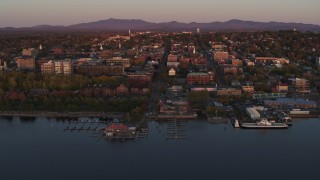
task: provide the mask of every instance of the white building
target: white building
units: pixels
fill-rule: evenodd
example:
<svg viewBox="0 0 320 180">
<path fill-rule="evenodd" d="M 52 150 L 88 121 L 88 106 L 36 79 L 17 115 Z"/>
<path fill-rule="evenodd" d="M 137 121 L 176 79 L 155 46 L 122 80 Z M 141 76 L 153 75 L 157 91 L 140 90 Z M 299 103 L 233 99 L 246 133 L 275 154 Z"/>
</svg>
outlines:
<svg viewBox="0 0 320 180">
<path fill-rule="evenodd" d="M 173 68 L 172 67 L 169 71 L 169 76 L 176 76 L 176 70 Z"/>
<path fill-rule="evenodd" d="M 260 118 L 260 114 L 255 108 L 249 107 L 245 109 L 247 110 L 246 111 L 249 116 L 252 120 L 256 120 Z"/>
</svg>

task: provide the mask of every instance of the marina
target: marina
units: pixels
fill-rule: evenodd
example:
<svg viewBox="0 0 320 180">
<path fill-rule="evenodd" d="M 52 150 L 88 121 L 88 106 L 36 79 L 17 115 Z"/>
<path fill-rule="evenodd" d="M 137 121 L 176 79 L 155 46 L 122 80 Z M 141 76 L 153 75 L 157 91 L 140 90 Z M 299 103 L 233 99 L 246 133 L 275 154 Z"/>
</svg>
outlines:
<svg viewBox="0 0 320 180">
<path fill-rule="evenodd" d="M 115 122 L 110 121 L 110 118 L 106 119 L 104 118 L 101 118 L 97 119 L 89 119 L 73 120 L 68 122 L 68 126 L 63 129 L 63 132 L 84 132 L 89 133 L 90 137 L 94 137 L 99 139 L 98 140 L 104 139 L 110 141 L 125 141 L 132 140 L 136 141 L 138 139 L 145 138 L 148 134 L 148 126 L 139 124 L 140 125 L 134 125 L 128 126 L 124 124 L 118 122 L 114 123 Z"/>
<path fill-rule="evenodd" d="M 209 125 L 206 120 L 188 121 L 170 119 L 168 123 L 156 121 L 148 122 L 147 138 L 139 138 L 123 142 L 119 140 L 110 141 L 101 136 L 102 132 L 98 130 L 94 132 L 84 130 L 62 131 L 68 127 L 100 128 L 105 128 L 106 124 L 74 122 L 70 125 L 68 121 L 57 121 L 45 118 L 37 118 L 33 121 L 22 121 L 15 116 L 12 120 L 0 119 L 0 136 L 1 146 L 0 153 L 5 154 L 0 162 L 0 166 L 2 170 L 1 179 L 55 179 L 64 180 L 75 179 L 82 180 L 95 178 L 104 179 L 108 173 L 108 179 L 132 179 L 134 173 L 134 179 L 170 179 L 235 179 L 239 177 L 249 180 L 262 179 L 304 179 L 306 174 L 312 174 L 315 179 L 320 179 L 320 174 L 317 169 L 319 164 L 317 157 L 320 147 L 318 141 L 320 137 L 319 129 L 320 125 L 319 119 L 296 120 L 290 130 L 281 131 L 272 129 L 258 130 L 260 129 L 246 130 L 235 129 L 231 123 Z M 261 176 L 261 167 L 272 167 L 275 171 Z M 159 169 L 171 173 L 165 174 L 153 175 Z M 55 169 L 55 173 L 49 173 L 44 168 L 51 167 Z M 224 166 L 229 166 L 233 173 L 226 173 Z M 304 161 L 308 158 L 308 163 L 301 164 L 293 163 Z M 32 166 L 23 164 L 22 162 L 32 162 Z M 272 157 L 279 157 L 276 164 Z M 250 174 L 246 173 L 247 168 L 251 170 Z M 13 140 L 11 141 L 3 141 L 4 138 Z M 79 119 L 88 122 L 88 118 Z M 289 152 L 287 147 L 294 147 Z M 21 169 L 16 174 L 16 168 Z M 144 173 L 138 173 L 142 168 Z M 281 173 L 284 171 L 290 171 L 290 173 Z M 301 156 L 301 152 L 308 152 Z M 241 166 L 244 162 L 247 166 Z M 139 132 L 138 137 L 143 134 Z M 127 170 L 123 174 L 123 169 Z"/>
<path fill-rule="evenodd" d="M 182 120 L 172 119 L 174 120 L 169 120 L 167 123 L 166 137 L 167 141 L 169 139 L 187 139 L 186 130 L 187 132 L 186 125 L 187 127 L 187 122 L 186 120 Z"/>
</svg>

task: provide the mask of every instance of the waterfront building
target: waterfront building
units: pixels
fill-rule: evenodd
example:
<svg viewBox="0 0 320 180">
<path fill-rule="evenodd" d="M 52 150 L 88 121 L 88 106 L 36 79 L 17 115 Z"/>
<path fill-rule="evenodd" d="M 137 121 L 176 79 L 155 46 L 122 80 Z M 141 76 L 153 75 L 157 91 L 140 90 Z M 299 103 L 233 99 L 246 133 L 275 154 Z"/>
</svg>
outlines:
<svg viewBox="0 0 320 180">
<path fill-rule="evenodd" d="M 286 92 L 284 93 L 288 92 L 289 87 L 288 84 L 284 83 L 279 83 L 276 87 L 277 92 Z"/>
<path fill-rule="evenodd" d="M 275 100 L 266 100 L 265 99 L 264 104 L 266 107 L 275 108 L 286 108 L 284 109 L 291 108 L 316 108 L 317 106 L 315 101 L 301 99 L 289 98 L 278 98 Z"/>
<path fill-rule="evenodd" d="M 260 114 L 256 109 L 252 107 L 248 107 L 247 109 L 246 107 L 246 112 L 251 119 L 254 120 L 258 120 L 260 118 Z"/>
<path fill-rule="evenodd" d="M 307 79 L 299 78 L 295 78 L 293 79 L 289 79 L 294 87 L 296 88 L 296 92 L 303 93 L 310 93 L 310 83 Z"/>
</svg>

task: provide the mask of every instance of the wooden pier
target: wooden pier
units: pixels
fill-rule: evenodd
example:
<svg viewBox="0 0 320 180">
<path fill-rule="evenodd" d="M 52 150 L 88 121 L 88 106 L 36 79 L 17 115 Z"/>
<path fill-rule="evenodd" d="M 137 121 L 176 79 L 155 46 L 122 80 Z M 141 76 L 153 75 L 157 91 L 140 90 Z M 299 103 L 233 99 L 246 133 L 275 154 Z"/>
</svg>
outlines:
<svg viewBox="0 0 320 180">
<path fill-rule="evenodd" d="M 172 119 L 174 120 L 169 120 L 167 125 L 166 140 L 171 139 L 187 139 L 186 130 L 187 132 L 186 125 L 187 127 L 187 122 L 186 120 L 182 120 Z"/>
</svg>

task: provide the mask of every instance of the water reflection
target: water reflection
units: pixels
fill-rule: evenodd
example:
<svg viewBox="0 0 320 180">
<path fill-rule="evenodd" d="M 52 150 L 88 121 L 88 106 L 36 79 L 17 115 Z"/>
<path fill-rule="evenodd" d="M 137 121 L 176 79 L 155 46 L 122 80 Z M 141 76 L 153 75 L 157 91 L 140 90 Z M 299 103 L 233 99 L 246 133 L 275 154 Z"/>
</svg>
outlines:
<svg viewBox="0 0 320 180">
<path fill-rule="evenodd" d="M 37 122 L 36 121 L 36 117 L 26 116 L 23 116 L 19 117 L 21 123 L 28 124 Z"/>
<path fill-rule="evenodd" d="M 256 130 L 234 129 L 229 122 L 228 125 L 222 124 L 212 125 L 205 121 L 172 121 L 168 123 L 164 123 L 153 121 L 148 123 L 149 131 L 147 138 L 123 143 L 118 141 L 105 142 L 103 136 L 99 142 L 98 137 L 94 137 L 89 127 L 93 128 L 98 127 L 105 128 L 108 124 L 101 123 L 98 119 L 92 120 L 88 118 L 80 122 L 56 121 L 38 117 L 31 125 L 26 126 L 15 116 L 12 123 L 0 122 L 3 126 L 0 131 L 1 157 L 0 166 L 1 170 L 0 179 L 56 179 L 63 180 L 76 179 L 80 180 L 91 179 L 185 179 L 240 179 L 252 180 L 259 179 L 305 179 L 306 175 L 311 179 L 320 179 L 318 154 L 320 150 L 319 140 L 320 136 L 320 121 L 316 119 L 295 122 L 294 126 L 286 130 Z M 79 128 L 76 130 L 63 132 L 67 126 Z M 178 137 L 181 139 L 174 139 L 166 141 L 167 137 L 172 138 Z M 97 136 L 101 136 L 102 132 L 97 132 Z M 273 173 L 265 173 L 266 169 Z M 112 127 L 116 129 L 122 127 Z M 115 130 L 110 127 L 110 131 Z"/>
<path fill-rule="evenodd" d="M 6 121 L 11 123 L 13 120 L 13 116 L 2 116 L 1 119 L 6 120 Z"/>
</svg>

